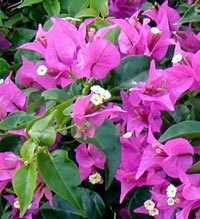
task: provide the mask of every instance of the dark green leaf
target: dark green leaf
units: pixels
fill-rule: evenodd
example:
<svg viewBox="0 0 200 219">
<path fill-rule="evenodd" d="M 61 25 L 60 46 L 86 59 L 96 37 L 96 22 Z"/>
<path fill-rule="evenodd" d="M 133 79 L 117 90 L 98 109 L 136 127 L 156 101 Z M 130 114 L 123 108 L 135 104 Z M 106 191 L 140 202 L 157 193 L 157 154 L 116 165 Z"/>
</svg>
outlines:
<svg viewBox="0 0 200 219">
<path fill-rule="evenodd" d="M 183 137 L 191 139 L 192 138 L 199 138 L 200 136 L 200 123 L 199 121 L 187 120 L 189 121 L 184 121 L 174 125 L 170 127 L 163 133 L 159 139 L 160 142 L 164 142 L 170 139 L 176 138 L 179 137 Z"/>
<path fill-rule="evenodd" d="M 136 85 L 136 82 L 141 81 L 146 81 L 146 80 L 148 76 L 148 72 L 150 64 L 150 58 L 146 56 L 127 56 L 121 60 L 120 66 L 113 70 L 113 77 L 112 81 L 113 83 L 113 87 L 117 87 L 119 89 L 127 89 Z"/>
<path fill-rule="evenodd" d="M 50 155 L 48 152 L 42 151 L 38 154 L 37 160 L 39 171 L 44 181 L 49 188 L 57 194 L 64 199 L 68 201 L 79 211 L 82 216 L 85 216 L 85 214 L 82 203 L 81 192 L 78 186 L 81 182 L 79 171 L 77 167 L 73 161 L 68 158 L 68 155 L 66 151 L 60 150 L 56 150 Z"/>
<path fill-rule="evenodd" d="M 143 206 L 144 202 L 150 198 L 150 194 L 149 189 L 151 188 L 147 187 L 140 187 L 134 194 L 129 203 L 128 210 L 129 210 L 129 214 L 131 218 L 132 219 L 149 219 L 153 218 L 153 217 L 143 214 L 138 214 L 133 212 L 134 210 L 135 209 L 139 207 Z"/>
<path fill-rule="evenodd" d="M 14 176 L 13 181 L 13 187 L 15 192 L 19 199 L 20 209 L 20 217 L 22 217 L 25 213 L 26 211 L 29 207 L 31 203 L 36 185 L 36 179 L 37 177 L 35 164 L 31 164 L 33 165 L 22 166 L 17 170 Z"/>
<path fill-rule="evenodd" d="M 80 213 L 67 201 L 56 195 L 55 196 L 53 201 L 54 205 L 54 209 L 48 204 L 47 203 L 42 206 L 41 211 L 42 214 L 45 219 L 52 219 L 57 218 L 64 219 L 68 218 L 73 219 L 81 219 Z M 105 206 L 103 201 L 101 197 L 95 192 L 91 190 L 84 188 L 80 188 L 80 189 L 82 193 L 83 202 L 83 206 L 87 216 L 87 219 L 99 219 L 103 217 L 105 209 Z"/>
</svg>

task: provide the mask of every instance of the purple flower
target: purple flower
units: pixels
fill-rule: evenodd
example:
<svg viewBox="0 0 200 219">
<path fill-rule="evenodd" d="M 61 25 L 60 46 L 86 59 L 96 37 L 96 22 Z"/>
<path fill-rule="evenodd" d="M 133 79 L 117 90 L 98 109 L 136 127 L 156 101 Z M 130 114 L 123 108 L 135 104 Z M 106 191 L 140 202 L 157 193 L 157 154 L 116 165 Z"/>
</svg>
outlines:
<svg viewBox="0 0 200 219">
<path fill-rule="evenodd" d="M 75 75 L 79 78 L 85 77 L 88 78 L 94 78 L 97 80 L 105 78 L 109 71 L 113 69 L 119 65 L 120 61 L 120 55 L 118 50 L 114 44 L 105 39 L 96 39 L 96 40 L 89 43 L 83 48 L 79 50 L 78 57 L 76 63 L 73 67 L 73 71 Z"/>
<path fill-rule="evenodd" d="M 5 80 L 3 79 L 0 80 L 0 103 L 4 106 L 1 106 L 3 116 L 5 116 L 5 111 L 8 112 L 12 112 L 20 110 L 25 110 L 26 98 L 26 97 L 23 92 L 19 89 L 11 79 L 11 73 Z"/>
<path fill-rule="evenodd" d="M 1 49 L 6 50 L 10 48 L 11 44 L 11 42 L 9 42 L 9 41 L 5 39 L 5 35 L 2 33 L 0 33 L 0 47 Z"/>
<path fill-rule="evenodd" d="M 8 183 L 11 182 L 16 171 L 22 164 L 22 161 L 21 161 L 19 156 L 16 155 L 12 152 L 2 152 L 4 153 L 0 153 L 0 193 L 1 193 Z"/>
<path fill-rule="evenodd" d="M 103 171 L 106 159 L 105 155 L 102 153 L 100 149 L 99 149 L 95 146 L 91 144 L 88 145 L 88 146 L 85 144 L 81 144 L 75 149 L 76 155 L 76 159 L 79 165 L 79 169 L 82 181 L 83 180 L 85 179 L 92 173 L 98 172 L 96 168 L 102 169 Z"/>
<path fill-rule="evenodd" d="M 110 0 L 108 1 L 109 11 L 109 15 L 112 16 L 120 18 L 124 18 L 129 17 L 134 13 L 141 8 L 142 4 L 146 1 L 144 0 Z"/>
<path fill-rule="evenodd" d="M 107 118 L 111 117 L 113 114 L 118 113 L 124 112 L 120 107 L 111 104 L 105 107 L 99 108 L 99 106 L 94 105 L 91 101 L 92 94 L 91 94 L 84 97 L 78 97 L 74 104 L 72 115 L 74 121 L 77 127 L 75 136 L 73 137 L 78 138 L 82 137 L 87 138 L 93 138 L 95 134 L 95 128 L 101 126 L 105 120 Z"/>
</svg>

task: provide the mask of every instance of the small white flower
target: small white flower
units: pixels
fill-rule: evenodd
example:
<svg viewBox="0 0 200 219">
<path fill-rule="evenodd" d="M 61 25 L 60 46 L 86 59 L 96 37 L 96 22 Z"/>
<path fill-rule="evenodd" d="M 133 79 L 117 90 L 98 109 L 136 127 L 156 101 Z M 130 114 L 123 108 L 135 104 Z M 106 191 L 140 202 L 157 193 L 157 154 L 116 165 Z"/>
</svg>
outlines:
<svg viewBox="0 0 200 219">
<path fill-rule="evenodd" d="M 43 76 L 46 75 L 47 71 L 48 73 L 48 68 L 44 65 L 40 65 L 37 69 L 36 71 L 39 76 Z"/>
<path fill-rule="evenodd" d="M 144 203 L 144 207 L 148 210 L 149 210 L 149 211 L 154 209 L 155 207 L 155 202 L 153 202 L 153 201 L 149 199 L 150 200 L 146 200 Z"/>
<path fill-rule="evenodd" d="M 173 57 L 171 61 L 173 64 L 179 63 L 181 60 L 182 62 L 183 56 L 181 53 L 178 53 L 174 56 Z"/>
<path fill-rule="evenodd" d="M 102 89 L 102 91 L 98 94 L 105 100 L 111 98 L 111 93 L 107 90 Z"/>
<path fill-rule="evenodd" d="M 89 89 L 95 93 L 99 94 L 101 92 L 102 88 L 98 85 L 94 85 Z"/>
<path fill-rule="evenodd" d="M 167 202 L 169 206 L 173 206 L 175 204 L 175 200 L 173 198 L 169 198 L 168 197 Z"/>
<path fill-rule="evenodd" d="M 149 210 L 149 214 L 150 216 L 154 216 L 159 215 L 159 210 L 157 208 L 153 208 L 155 209 Z"/>
<path fill-rule="evenodd" d="M 128 132 L 126 133 L 121 137 L 125 138 L 129 138 L 132 137 L 133 133 L 132 132 Z"/>
<path fill-rule="evenodd" d="M 101 184 L 103 180 L 101 176 L 98 172 L 95 173 L 89 176 L 89 182 L 93 184 Z"/>
<path fill-rule="evenodd" d="M 74 22 L 79 21 L 77 22 L 82 21 L 80 19 L 71 17 L 64 17 L 66 18 L 62 18 L 62 20 L 66 20 Z"/>
<path fill-rule="evenodd" d="M 93 94 L 90 99 L 90 100 L 93 104 L 97 106 L 102 104 L 103 102 L 103 100 L 99 94 Z"/>
<path fill-rule="evenodd" d="M 111 98 L 111 95 L 109 91 L 107 90 L 106 90 L 98 85 L 94 85 L 91 87 L 91 91 L 95 93 L 96 94 L 98 94 L 101 98 L 105 100 Z"/>
<path fill-rule="evenodd" d="M 161 33 L 162 32 L 159 28 L 155 27 L 152 27 L 150 31 L 151 31 L 152 34 L 156 35 Z"/>
<path fill-rule="evenodd" d="M 167 194 L 167 197 L 172 198 L 174 198 L 176 196 L 177 190 L 177 189 L 174 185 L 170 184 L 167 188 L 166 190 Z"/>
<path fill-rule="evenodd" d="M 19 200 L 16 200 L 13 205 L 15 208 L 20 209 L 20 207 Z"/>
<path fill-rule="evenodd" d="M 0 79 L 0 85 L 4 83 L 4 79 Z"/>
</svg>

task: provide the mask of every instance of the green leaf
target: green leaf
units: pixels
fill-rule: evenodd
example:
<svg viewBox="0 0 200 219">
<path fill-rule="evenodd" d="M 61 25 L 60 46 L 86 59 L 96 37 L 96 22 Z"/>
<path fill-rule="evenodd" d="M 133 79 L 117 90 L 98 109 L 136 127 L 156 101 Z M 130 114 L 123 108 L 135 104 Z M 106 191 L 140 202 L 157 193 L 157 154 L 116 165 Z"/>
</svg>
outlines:
<svg viewBox="0 0 200 219">
<path fill-rule="evenodd" d="M 184 137 L 189 139 L 194 138 L 199 138 L 200 136 L 200 123 L 199 121 L 189 120 L 188 121 L 184 121 L 174 125 L 170 127 L 163 133 L 159 139 L 160 142 L 164 142 L 170 139 L 176 138 L 179 137 Z"/>
<path fill-rule="evenodd" d="M 90 7 L 96 11 L 98 15 L 101 11 L 102 11 L 102 8 L 103 10 L 106 5 L 107 1 L 108 0 L 90 0 Z"/>
<path fill-rule="evenodd" d="M 191 168 L 190 168 L 186 171 L 189 173 L 199 173 L 200 171 L 200 161 L 199 161 L 195 163 L 194 163 Z"/>
<path fill-rule="evenodd" d="M 122 59 L 120 65 L 120 66 L 113 70 L 113 77 L 112 79 L 113 87 L 115 87 L 118 89 L 128 89 L 136 85 L 137 82 L 142 81 L 146 81 L 148 76 L 148 72 L 150 64 L 150 58 L 146 56 L 140 56 L 137 55 L 133 56 L 128 56 Z"/>
<path fill-rule="evenodd" d="M 28 140 L 23 144 L 20 152 L 21 156 L 25 161 L 30 161 L 28 162 L 32 161 L 35 153 L 35 150 L 37 146 L 30 138 L 29 140 Z"/>
<path fill-rule="evenodd" d="M 71 1 L 68 8 L 69 15 L 72 17 L 75 17 L 76 14 L 83 9 L 87 8 L 89 5 L 89 1 L 91 0 L 78 0 L 74 1 Z"/>
<path fill-rule="evenodd" d="M 31 164 L 33 165 L 22 166 L 17 170 L 14 176 L 13 181 L 13 187 L 15 192 L 19 199 L 20 209 L 20 218 L 21 216 L 22 218 L 26 211 L 29 207 L 31 203 L 36 185 L 36 179 L 37 177 L 35 164 Z"/>
<path fill-rule="evenodd" d="M 38 154 L 37 161 L 39 171 L 44 181 L 49 188 L 61 197 L 66 200 L 70 202 L 80 213 L 85 218 L 85 214 L 82 203 L 81 192 L 79 188 L 77 187 L 81 182 L 79 171 L 77 167 L 73 161 L 68 158 L 68 154 L 66 151 L 62 150 L 57 150 L 50 154 L 46 151 L 42 151 Z"/>
<path fill-rule="evenodd" d="M 53 16 L 58 16 L 60 13 L 60 2 L 57 0 L 43 0 L 43 5 L 45 9 L 48 14 L 48 15 Z"/>
<path fill-rule="evenodd" d="M 31 122 L 29 126 L 27 128 L 27 132 L 30 137 L 31 138 L 32 138 L 35 143 L 36 144 L 42 146 L 48 146 L 53 145 L 56 139 L 56 132 L 54 127 L 52 123 L 53 123 L 54 117 L 54 113 L 49 114 L 49 115 L 42 118 L 36 119 L 35 121 Z"/>
<path fill-rule="evenodd" d="M 9 73 L 11 68 L 10 67 L 9 63 L 4 59 L 2 58 L 0 58 L 0 75 L 1 77 L 4 76 L 4 75 Z"/>
<path fill-rule="evenodd" d="M 22 8 L 28 6 L 32 6 L 34 4 L 42 2 L 44 0 L 24 0 L 23 3 L 18 6 L 18 8 Z"/>
<path fill-rule="evenodd" d="M 79 18 L 92 17 L 97 17 L 98 15 L 97 11 L 93 10 L 95 9 L 89 8 L 85 8 L 81 10 L 75 15 L 75 18 Z"/>
<path fill-rule="evenodd" d="M 20 129 L 24 128 L 27 124 L 35 118 L 33 115 L 33 114 L 28 113 L 20 111 L 12 113 L 10 115 L 0 122 L 0 130 L 5 130 L 3 131 L 7 130 L 16 129 Z"/>
<path fill-rule="evenodd" d="M 105 212 L 105 205 L 100 195 L 97 193 L 91 190 L 85 188 L 81 188 L 83 202 L 84 208 L 85 211 L 88 219 L 98 219 L 103 218 L 103 216 Z"/>
<path fill-rule="evenodd" d="M 25 43 L 26 43 L 31 40 L 35 37 L 36 32 L 37 31 L 26 28 L 21 27 L 15 31 L 13 35 L 12 46 L 15 47 L 19 46 Z"/>
<path fill-rule="evenodd" d="M 180 24 L 188 23 L 193 22 L 199 22 L 200 20 L 200 3 L 197 3 L 200 1 L 196 1 L 198 2 L 195 2 L 195 4 L 192 4 L 188 9 L 177 23 Z"/>
<path fill-rule="evenodd" d="M 63 102 L 68 100 L 69 98 L 69 97 L 65 91 L 58 88 L 54 88 L 47 90 L 43 92 L 42 92 L 41 96 L 45 99 L 43 100 L 54 100 L 54 101 L 62 103 Z"/>
<path fill-rule="evenodd" d="M 64 219 L 68 218 L 73 219 L 80 219 L 82 218 L 76 208 L 75 208 L 67 201 L 56 195 L 55 195 L 53 200 L 54 206 L 53 208 L 47 203 L 42 206 L 40 210 L 41 210 L 42 216 L 46 219 L 53 219 L 55 218 Z M 83 206 L 85 210 L 87 218 L 88 219 L 98 219 L 103 218 L 103 217 L 105 210 L 105 205 L 102 199 L 99 194 L 91 190 L 84 188 L 80 188 L 80 189 L 82 193 L 83 202 Z"/>
</svg>

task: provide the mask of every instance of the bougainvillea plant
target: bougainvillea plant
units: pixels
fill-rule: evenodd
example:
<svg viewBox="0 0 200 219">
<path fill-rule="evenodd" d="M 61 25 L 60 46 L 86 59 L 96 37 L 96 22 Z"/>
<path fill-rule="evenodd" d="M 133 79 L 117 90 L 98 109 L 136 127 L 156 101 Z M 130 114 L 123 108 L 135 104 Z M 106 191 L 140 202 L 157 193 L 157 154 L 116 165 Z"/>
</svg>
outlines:
<svg viewBox="0 0 200 219">
<path fill-rule="evenodd" d="M 133 219 L 151 218 L 162 219 L 196 219 L 200 218 L 200 105 L 199 99 L 200 89 L 200 62 L 199 1 L 171 1 L 85 0 L 71 1 L 25 0 L 1 4 L 0 19 L 0 138 L 0 218 L 5 219 L 79 219 L 83 218 L 92 219 Z"/>
</svg>

